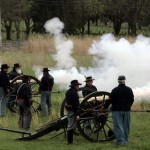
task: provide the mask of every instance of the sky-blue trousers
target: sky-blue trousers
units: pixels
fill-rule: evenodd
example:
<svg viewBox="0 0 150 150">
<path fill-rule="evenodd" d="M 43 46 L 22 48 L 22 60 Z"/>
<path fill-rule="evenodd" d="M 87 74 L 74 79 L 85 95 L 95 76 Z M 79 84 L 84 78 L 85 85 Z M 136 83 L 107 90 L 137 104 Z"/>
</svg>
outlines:
<svg viewBox="0 0 150 150">
<path fill-rule="evenodd" d="M 48 114 L 48 109 L 52 108 L 51 107 L 51 92 L 49 91 L 43 91 L 45 92 L 41 92 L 41 106 L 43 114 L 47 116 Z"/>
<path fill-rule="evenodd" d="M 114 131 L 116 139 L 117 144 L 119 144 L 123 145 L 127 143 L 128 142 L 128 138 L 130 130 L 130 124 L 131 120 L 130 115 L 130 111 L 113 111 L 112 114 L 113 121 Z"/>
<path fill-rule="evenodd" d="M 5 95 L 3 87 L 0 87 L 0 116 L 5 116 L 6 114 L 6 105 L 7 99 Z"/>
</svg>

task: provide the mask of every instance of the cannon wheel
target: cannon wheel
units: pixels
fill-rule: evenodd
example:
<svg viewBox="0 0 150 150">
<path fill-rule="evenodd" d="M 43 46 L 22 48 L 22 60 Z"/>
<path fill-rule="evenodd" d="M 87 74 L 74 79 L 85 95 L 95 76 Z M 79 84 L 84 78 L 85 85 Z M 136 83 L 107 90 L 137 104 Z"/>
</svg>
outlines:
<svg viewBox="0 0 150 150">
<path fill-rule="evenodd" d="M 15 113 L 18 112 L 19 108 L 16 102 L 17 90 L 18 86 L 19 88 L 20 83 L 22 83 L 22 79 L 23 75 L 19 76 L 13 79 L 10 84 L 10 89 L 9 89 L 10 91 L 7 96 L 8 97 L 8 101 L 7 105 L 10 111 L 15 112 Z M 40 82 L 38 79 L 32 76 L 28 76 L 29 78 L 29 85 L 31 86 L 32 94 L 32 101 L 33 99 L 32 108 L 32 112 L 36 112 L 38 107 L 40 106 L 38 105 L 40 105 L 38 101 L 39 101 L 38 98 L 40 95 L 38 93 L 38 89 Z"/>
<path fill-rule="evenodd" d="M 113 124 L 112 120 L 109 97 L 111 93 L 100 91 L 97 92 L 94 92 L 89 95 L 86 97 L 84 99 L 81 103 L 79 111 L 79 117 L 80 117 L 77 124 L 78 125 L 78 129 L 82 136 L 86 138 L 88 140 L 94 142 L 99 142 L 108 141 L 114 139 L 114 135 L 112 129 Z M 106 109 L 104 110 L 102 110 L 102 106 L 105 106 Z M 107 105 L 109 106 L 106 107 L 106 104 Z"/>
<path fill-rule="evenodd" d="M 67 115 L 67 113 L 65 109 L 65 99 L 64 99 L 61 105 L 60 112 L 60 116 L 62 117 Z M 81 87 L 77 90 L 79 91 L 83 91 L 84 90 L 92 92 L 94 92 L 96 91 L 92 89 L 87 87 Z"/>
<path fill-rule="evenodd" d="M 67 113 L 65 109 L 65 99 L 64 99 L 61 105 L 60 112 L 60 116 L 63 117 L 67 115 Z"/>
</svg>

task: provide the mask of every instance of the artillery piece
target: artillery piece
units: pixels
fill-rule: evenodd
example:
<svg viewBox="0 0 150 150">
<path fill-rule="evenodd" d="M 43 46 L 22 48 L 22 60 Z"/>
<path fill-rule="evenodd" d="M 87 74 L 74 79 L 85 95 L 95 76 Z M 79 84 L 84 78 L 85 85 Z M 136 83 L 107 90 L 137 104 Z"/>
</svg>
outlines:
<svg viewBox="0 0 150 150">
<path fill-rule="evenodd" d="M 109 97 L 109 93 L 107 92 L 95 92 L 85 97 L 81 103 L 79 113 L 78 128 L 78 129 L 82 136 L 86 138 L 88 140 L 94 142 L 98 142 L 107 141 L 112 139 L 113 138 L 109 136 L 109 131 L 112 131 L 112 125 L 111 114 L 111 110 L 110 110 L 108 105 L 108 108 L 104 111 L 106 112 L 101 112 L 100 109 L 103 105 L 105 105 Z M 56 130 L 57 131 L 61 129 L 65 129 L 58 134 L 52 137 L 52 138 L 57 136 L 63 133 L 66 133 L 67 119 L 67 117 L 64 113 L 64 115 L 57 119 L 49 122 L 41 127 L 41 128 L 36 130 L 36 132 L 32 133 L 23 131 L 13 130 L 5 128 L 0 128 L 0 130 L 4 130 L 6 131 L 18 133 L 23 135 L 22 136 L 21 138 L 17 138 L 17 140 L 31 140 L 36 139 L 48 133 Z M 63 101 L 61 108 L 61 109 L 65 107 L 63 106 L 64 102 Z M 90 129 L 85 128 L 90 125 Z"/>
<path fill-rule="evenodd" d="M 77 122 L 77 128 L 81 135 L 86 139 L 93 142 L 101 142 L 108 141 L 114 139 L 113 129 L 113 125 L 111 113 L 111 107 L 109 101 L 110 92 L 101 91 L 97 91 L 90 94 L 83 99 L 80 104 L 79 113 L 79 118 Z M 57 131 L 60 130 L 62 131 L 51 138 L 53 138 L 61 134 L 66 133 L 67 121 L 67 116 L 65 110 L 65 102 L 64 100 L 61 106 L 60 114 L 61 118 L 51 121 L 44 125 L 40 128 L 36 130 L 37 131 L 33 133 L 22 131 L 18 131 L 4 128 L 0 128 L 0 130 L 3 130 L 17 133 L 22 134 L 22 137 L 16 139 L 19 140 L 33 140 L 45 135 L 53 131 Z M 106 108 L 104 111 L 100 111 L 103 106 Z M 145 110 L 142 112 L 150 112 L 150 110 Z M 31 86 L 35 88 L 34 83 L 33 85 L 31 81 Z M 79 90 L 83 90 L 82 88 Z"/>
<path fill-rule="evenodd" d="M 100 142 L 112 140 L 114 137 L 112 129 L 113 124 L 111 114 L 111 107 L 109 101 L 109 97 L 110 93 L 103 91 L 97 91 L 90 94 L 83 99 L 80 104 L 79 113 L 79 119 L 77 123 L 78 130 L 83 137 L 90 141 L 95 142 Z M 64 100 L 61 106 L 60 114 L 61 116 L 65 116 L 66 114 L 64 107 L 65 102 Z M 101 109 L 104 105 L 105 109 L 106 107 L 105 111 L 102 112 Z M 83 90 L 83 87 L 82 89 L 79 90 Z"/>
<path fill-rule="evenodd" d="M 17 92 L 17 90 L 20 84 L 22 83 L 23 75 L 21 75 L 15 78 L 11 81 L 10 82 L 9 92 L 7 96 L 8 97 L 8 101 L 7 105 L 9 109 L 12 112 L 16 112 L 14 113 L 18 112 L 18 106 L 16 102 Z M 29 84 L 31 87 L 33 102 L 32 107 L 32 111 L 34 111 L 35 112 L 39 106 L 40 105 L 39 102 L 38 98 L 40 95 L 38 91 L 38 89 L 40 82 L 38 79 L 32 76 L 28 76 L 29 78 Z"/>
</svg>

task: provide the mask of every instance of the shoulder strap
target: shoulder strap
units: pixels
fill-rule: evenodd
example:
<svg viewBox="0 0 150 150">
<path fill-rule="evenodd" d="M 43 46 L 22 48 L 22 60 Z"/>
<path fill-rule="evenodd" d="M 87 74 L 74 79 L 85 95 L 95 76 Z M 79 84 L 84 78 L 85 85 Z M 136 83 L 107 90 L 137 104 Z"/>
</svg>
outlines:
<svg viewBox="0 0 150 150">
<path fill-rule="evenodd" d="M 21 88 L 25 83 L 22 83 L 19 87 L 17 91 L 17 96 L 19 92 L 19 91 Z"/>
</svg>

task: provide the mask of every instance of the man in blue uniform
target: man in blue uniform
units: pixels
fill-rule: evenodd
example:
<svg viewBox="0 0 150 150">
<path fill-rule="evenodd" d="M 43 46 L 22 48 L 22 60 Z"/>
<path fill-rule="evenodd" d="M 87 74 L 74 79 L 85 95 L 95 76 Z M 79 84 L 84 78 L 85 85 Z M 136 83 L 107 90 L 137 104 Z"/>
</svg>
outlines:
<svg viewBox="0 0 150 150">
<path fill-rule="evenodd" d="M 31 88 L 29 84 L 28 85 L 29 81 L 29 77 L 27 76 L 23 76 L 22 79 L 23 82 L 21 84 L 18 88 L 17 93 L 17 103 L 19 106 L 19 116 L 20 114 L 18 124 L 19 124 L 19 128 L 25 130 L 29 130 L 30 128 L 30 126 L 32 118 L 31 108 L 32 102 L 32 97 Z"/>
<path fill-rule="evenodd" d="M 41 109 L 44 115 L 46 116 L 51 113 L 51 106 L 52 108 L 51 101 L 51 94 L 54 83 L 54 79 L 49 73 L 50 70 L 47 68 L 43 68 L 43 76 L 41 80 L 41 84 L 40 85 L 39 90 L 41 93 Z"/>
<path fill-rule="evenodd" d="M 85 78 L 87 79 L 85 80 L 86 84 L 84 87 L 85 88 L 82 92 L 83 97 L 85 97 L 93 92 L 97 91 L 96 85 L 95 87 L 93 84 L 93 80 L 96 80 L 94 79 L 90 76 Z"/>
<path fill-rule="evenodd" d="M 85 97 L 90 94 L 96 91 L 97 91 L 96 85 L 95 87 L 93 84 L 93 80 L 96 80 L 91 77 L 93 76 L 86 77 L 86 81 L 85 79 L 86 84 L 83 88 L 85 89 L 82 90 L 82 94 L 84 98 Z M 91 131 L 90 121 L 85 121 L 84 125 L 85 127 L 85 129 L 90 129 Z"/>
<path fill-rule="evenodd" d="M 78 92 L 77 94 L 79 87 L 79 85 L 82 85 L 77 81 L 79 80 L 72 80 L 70 86 L 69 85 L 70 89 L 68 90 L 67 91 L 65 95 L 65 103 L 66 101 L 65 105 L 68 115 L 68 120 L 67 135 L 67 140 L 68 144 L 73 144 L 73 133 L 76 128 L 76 125 L 77 121 L 76 123 L 78 116 L 79 100 Z"/>
<path fill-rule="evenodd" d="M 112 116 L 113 120 L 114 130 L 115 135 L 117 144 L 119 145 L 123 145 L 127 144 L 128 140 L 128 138 L 130 130 L 130 113 L 131 107 L 134 101 L 134 97 L 133 92 L 131 88 L 125 85 L 125 81 L 126 79 L 124 75 L 118 77 L 118 81 L 119 85 L 113 89 L 110 95 L 110 100 L 112 104 Z"/>
<path fill-rule="evenodd" d="M 8 93 L 8 88 L 10 84 L 7 74 L 9 66 L 7 64 L 3 64 L 1 65 L 0 80 L 0 116 L 5 116 L 6 114 L 6 104 L 7 100 L 6 96 Z"/>
<path fill-rule="evenodd" d="M 21 65 L 18 63 L 17 63 L 15 64 L 14 65 L 12 70 L 9 74 L 9 80 L 12 80 L 18 76 L 23 75 L 23 74 L 20 68 L 21 68 Z"/>
</svg>

